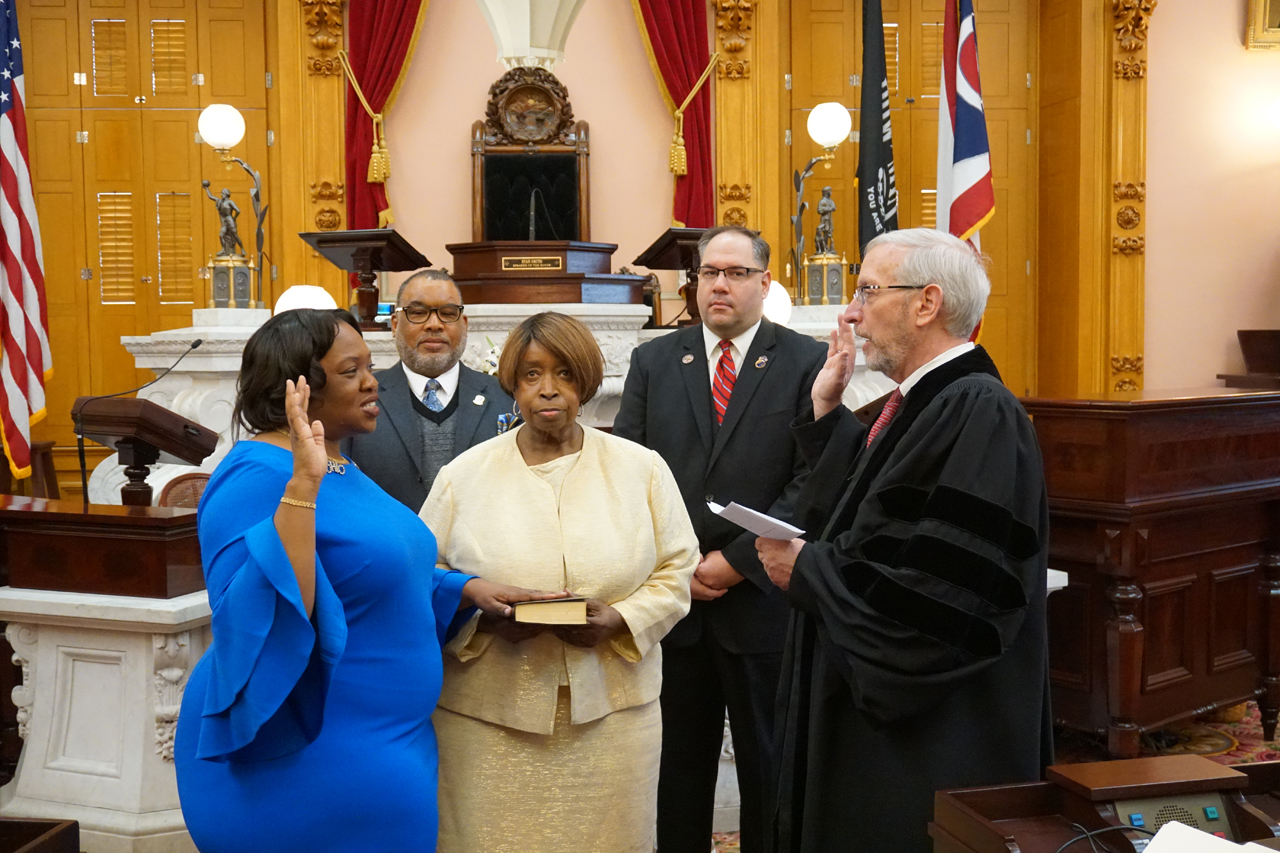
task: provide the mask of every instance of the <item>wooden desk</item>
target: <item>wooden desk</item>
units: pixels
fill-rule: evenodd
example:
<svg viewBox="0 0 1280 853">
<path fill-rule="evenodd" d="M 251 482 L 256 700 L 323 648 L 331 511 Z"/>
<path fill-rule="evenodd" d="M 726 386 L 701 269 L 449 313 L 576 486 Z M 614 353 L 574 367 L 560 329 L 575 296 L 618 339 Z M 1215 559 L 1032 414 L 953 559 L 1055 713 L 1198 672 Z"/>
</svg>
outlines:
<svg viewBox="0 0 1280 853">
<path fill-rule="evenodd" d="M 205 589 L 196 530 L 196 511 L 192 509 L 104 505 L 0 495 L 0 578 L 15 588 L 42 589 L 168 599 Z"/>
<path fill-rule="evenodd" d="M 1130 758 L 1138 753 L 1139 734 L 1208 710 L 1258 698 L 1266 739 L 1275 736 L 1280 695 L 1280 392 L 1238 393 L 1211 389 L 1187 392 L 1135 392 L 1092 400 L 1023 400 L 1041 441 L 1050 505 L 1050 567 L 1068 572 L 1068 586 L 1051 594 L 1048 604 L 1052 701 L 1056 720 L 1071 727 L 1106 734 L 1111 755 Z"/>
</svg>

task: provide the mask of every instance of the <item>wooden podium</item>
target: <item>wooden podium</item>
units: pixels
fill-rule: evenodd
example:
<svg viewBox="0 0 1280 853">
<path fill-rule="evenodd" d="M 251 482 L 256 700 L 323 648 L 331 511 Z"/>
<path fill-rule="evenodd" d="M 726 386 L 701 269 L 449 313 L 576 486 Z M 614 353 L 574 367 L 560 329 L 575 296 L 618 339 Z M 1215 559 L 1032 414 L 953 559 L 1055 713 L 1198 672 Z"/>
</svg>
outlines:
<svg viewBox="0 0 1280 853">
<path fill-rule="evenodd" d="M 1092 400 L 1025 399 L 1023 404 L 1033 420 L 1043 455 L 1050 510 L 1050 567 L 1068 572 L 1069 585 L 1049 595 L 1048 606 L 1052 708 L 1059 723 L 1105 735 L 1111 755 L 1128 758 L 1138 754 L 1139 735 L 1177 720 L 1256 698 L 1261 708 L 1265 738 L 1274 737 L 1280 705 L 1280 393 L 1233 393 L 1209 389 L 1189 392 L 1130 392 Z"/>
<path fill-rule="evenodd" d="M 574 241 L 525 241 L 509 240 L 450 244 L 445 247 L 453 256 L 454 266 L 452 274 L 466 303 L 588 303 L 643 304 L 649 276 L 610 273 L 611 259 L 617 244 Z"/>
</svg>

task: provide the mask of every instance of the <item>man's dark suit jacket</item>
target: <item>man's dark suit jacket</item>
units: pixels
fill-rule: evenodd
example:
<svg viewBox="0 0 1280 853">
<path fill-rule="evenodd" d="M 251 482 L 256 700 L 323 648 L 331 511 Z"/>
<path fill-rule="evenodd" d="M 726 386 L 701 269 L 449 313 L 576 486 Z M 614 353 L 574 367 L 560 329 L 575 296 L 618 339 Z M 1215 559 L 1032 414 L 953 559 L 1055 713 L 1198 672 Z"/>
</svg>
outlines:
<svg viewBox="0 0 1280 853">
<path fill-rule="evenodd" d="M 380 411 L 375 432 L 343 440 L 341 448 L 376 484 L 416 513 L 425 501 L 428 491 L 421 452 L 422 439 L 416 419 L 423 417 L 414 410 L 408 381 L 401 363 L 378 373 Z M 456 394 L 458 407 L 452 416 L 455 422 L 454 456 L 496 435 L 499 415 L 512 411 L 513 401 L 502 389 L 495 378 L 462 365 Z M 474 403 L 478 396 L 484 398 L 481 404 Z"/>
<path fill-rule="evenodd" d="M 613 433 L 658 451 L 676 477 L 703 553 L 719 550 L 745 579 L 714 602 L 694 601 L 691 611 L 663 641 L 672 646 L 695 644 L 702 630 L 710 630 L 727 651 L 743 655 L 780 651 L 789 615 L 785 597 L 770 581 L 757 558 L 753 534 L 714 515 L 705 505 L 709 499 L 726 506 L 731 501 L 787 520 L 798 495 L 804 463 L 790 430 L 791 421 L 811 406 L 811 386 L 827 355 L 825 345 L 764 319 L 738 371 L 723 424 L 716 427 L 702 326 L 690 326 L 643 344 L 634 351 Z"/>
</svg>

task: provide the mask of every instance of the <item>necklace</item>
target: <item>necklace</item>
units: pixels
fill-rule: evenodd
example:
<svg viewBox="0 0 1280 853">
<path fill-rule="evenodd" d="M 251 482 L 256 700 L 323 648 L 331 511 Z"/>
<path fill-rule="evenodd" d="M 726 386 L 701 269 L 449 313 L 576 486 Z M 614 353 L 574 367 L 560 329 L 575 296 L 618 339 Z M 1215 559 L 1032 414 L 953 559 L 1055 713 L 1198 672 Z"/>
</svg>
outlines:
<svg viewBox="0 0 1280 853">
<path fill-rule="evenodd" d="M 330 456 L 326 456 L 327 462 L 327 467 L 326 474 L 331 473 L 335 473 L 341 476 L 345 474 L 347 464 L 355 464 L 349 462 L 344 458 L 335 458 Z M 274 432 L 281 434 L 291 439 L 291 433 L 286 428 L 276 428 Z"/>
</svg>

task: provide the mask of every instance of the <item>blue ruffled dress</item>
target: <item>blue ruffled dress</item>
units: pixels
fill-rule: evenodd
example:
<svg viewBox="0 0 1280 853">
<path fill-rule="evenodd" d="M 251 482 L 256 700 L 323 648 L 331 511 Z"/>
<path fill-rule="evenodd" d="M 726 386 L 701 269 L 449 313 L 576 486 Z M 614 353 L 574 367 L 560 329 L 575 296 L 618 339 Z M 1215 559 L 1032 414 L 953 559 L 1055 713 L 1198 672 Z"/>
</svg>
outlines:
<svg viewBox="0 0 1280 853">
<path fill-rule="evenodd" d="M 295 577 L 276 532 L 273 517 L 293 468 L 289 451 L 261 442 L 238 442 L 214 472 L 199 504 L 198 531 L 212 612 L 213 642 L 192 672 L 184 693 L 174 748 L 182 813 L 201 853 L 244 853 L 255 849 L 284 853 L 434 851 L 436 844 L 437 745 L 430 720 L 442 683 L 441 649 L 450 631 L 470 614 L 457 612 L 467 575 L 435 569 L 436 545 L 433 535 L 412 512 L 386 494 L 353 465 L 325 476 L 318 498 L 316 592 L 312 619 L 307 619 Z"/>
</svg>

